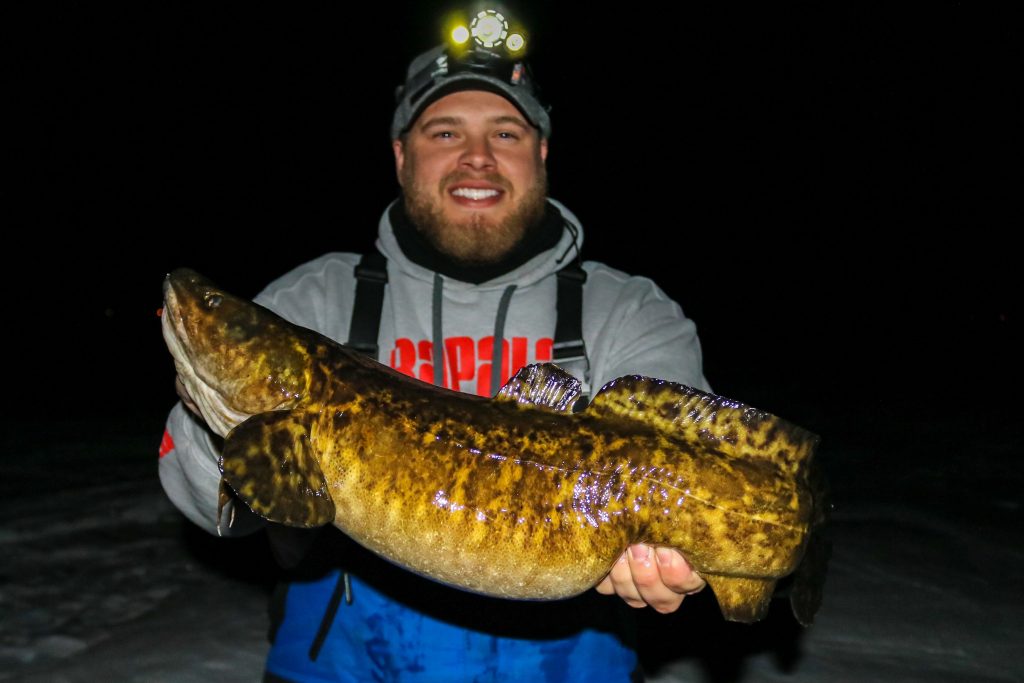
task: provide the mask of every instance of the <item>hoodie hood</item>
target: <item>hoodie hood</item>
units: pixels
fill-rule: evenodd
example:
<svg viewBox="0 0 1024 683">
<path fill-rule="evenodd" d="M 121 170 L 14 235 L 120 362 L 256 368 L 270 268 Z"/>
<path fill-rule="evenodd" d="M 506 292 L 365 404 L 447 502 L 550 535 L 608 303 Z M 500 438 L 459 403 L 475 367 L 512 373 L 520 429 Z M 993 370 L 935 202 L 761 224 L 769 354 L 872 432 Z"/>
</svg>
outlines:
<svg viewBox="0 0 1024 683">
<path fill-rule="evenodd" d="M 504 289 L 511 285 L 522 287 L 531 285 L 562 268 L 574 259 L 578 258 L 583 241 L 583 230 L 577 217 L 558 201 L 549 198 L 547 202 L 561 214 L 563 223 L 561 235 L 554 247 L 543 251 L 521 264 L 504 273 L 484 282 L 476 284 L 445 277 L 445 289 L 453 293 L 462 290 L 483 290 Z M 381 217 L 376 245 L 383 255 L 406 275 L 430 285 L 434 283 L 437 273 L 412 261 L 403 251 L 397 239 L 390 217 L 392 206 Z"/>
</svg>

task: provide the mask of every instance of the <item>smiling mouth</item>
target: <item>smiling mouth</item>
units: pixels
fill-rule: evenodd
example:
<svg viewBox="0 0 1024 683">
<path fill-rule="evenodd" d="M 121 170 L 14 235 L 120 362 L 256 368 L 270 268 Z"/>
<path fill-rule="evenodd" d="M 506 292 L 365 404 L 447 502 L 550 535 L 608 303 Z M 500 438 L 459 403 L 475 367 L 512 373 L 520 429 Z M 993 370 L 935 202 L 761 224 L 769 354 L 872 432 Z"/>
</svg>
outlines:
<svg viewBox="0 0 1024 683">
<path fill-rule="evenodd" d="M 482 188 L 474 188 L 460 187 L 450 191 L 452 196 L 476 201 L 480 201 L 498 197 L 501 193 L 501 190 Z"/>
</svg>

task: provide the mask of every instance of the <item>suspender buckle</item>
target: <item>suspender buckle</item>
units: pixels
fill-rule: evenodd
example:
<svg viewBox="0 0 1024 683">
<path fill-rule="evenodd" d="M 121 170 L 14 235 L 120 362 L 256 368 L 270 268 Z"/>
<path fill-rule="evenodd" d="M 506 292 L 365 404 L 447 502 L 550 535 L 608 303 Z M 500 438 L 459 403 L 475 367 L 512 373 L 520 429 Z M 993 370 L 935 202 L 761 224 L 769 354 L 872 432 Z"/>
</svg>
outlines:
<svg viewBox="0 0 1024 683">
<path fill-rule="evenodd" d="M 566 362 L 582 360 L 586 360 L 586 356 L 584 344 L 582 339 L 555 342 L 552 347 L 553 351 L 552 356 L 554 362 Z"/>
<path fill-rule="evenodd" d="M 359 280 L 363 280 L 375 283 L 386 284 L 388 280 L 386 269 L 381 269 L 373 265 L 368 265 L 361 262 L 354 268 L 354 274 Z"/>
</svg>

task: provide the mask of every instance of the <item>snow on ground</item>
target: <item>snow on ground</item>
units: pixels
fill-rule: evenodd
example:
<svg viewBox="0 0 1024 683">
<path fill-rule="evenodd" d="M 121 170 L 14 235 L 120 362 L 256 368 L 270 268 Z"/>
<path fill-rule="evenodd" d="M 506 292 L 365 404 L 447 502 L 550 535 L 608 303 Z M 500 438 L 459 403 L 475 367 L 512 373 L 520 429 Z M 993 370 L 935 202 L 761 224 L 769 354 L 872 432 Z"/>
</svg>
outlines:
<svg viewBox="0 0 1024 683">
<path fill-rule="evenodd" d="M 220 543 L 187 525 L 163 494 L 155 475 L 156 441 L 162 431 L 158 420 L 95 431 L 95 424 L 78 423 L 50 426 L 50 434 L 30 427 L 7 431 L 3 464 L 3 524 L 0 534 L 0 680 L 37 681 L 258 681 L 265 652 L 266 620 L 263 613 L 268 575 L 258 568 L 233 566 L 229 558 L 236 553 L 251 560 L 259 557 L 255 539 Z"/>
<path fill-rule="evenodd" d="M 811 629 L 797 627 L 783 601 L 776 601 L 768 618 L 754 626 L 721 622 L 709 591 L 690 599 L 676 615 L 642 614 L 643 657 L 655 682 L 954 681 L 1007 682 L 1024 680 L 1024 662 L 1019 645 L 1024 609 L 1024 548 L 1021 537 L 1019 444 L 999 428 L 964 430 L 953 423 L 916 423 L 909 417 L 904 438 L 882 437 L 875 429 L 851 429 L 820 453 L 829 463 L 834 496 L 833 550 L 822 609 Z M 261 537 L 231 540 L 210 538 L 185 522 L 164 497 L 156 477 L 156 452 L 163 416 L 156 414 L 126 421 L 68 421 L 54 425 L 12 424 L 5 430 L 0 468 L 0 680 L 56 683 L 86 681 L 247 683 L 259 680 L 266 648 L 266 599 L 275 571 Z"/>
</svg>

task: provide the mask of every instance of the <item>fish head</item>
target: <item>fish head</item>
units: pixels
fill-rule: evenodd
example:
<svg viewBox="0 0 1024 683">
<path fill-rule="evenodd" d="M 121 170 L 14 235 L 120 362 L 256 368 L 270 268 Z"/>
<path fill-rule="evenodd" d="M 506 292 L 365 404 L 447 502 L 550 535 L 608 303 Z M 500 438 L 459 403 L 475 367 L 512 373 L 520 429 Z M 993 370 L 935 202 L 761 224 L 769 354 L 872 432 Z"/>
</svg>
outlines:
<svg viewBox="0 0 1024 683">
<path fill-rule="evenodd" d="M 222 436 L 250 416 L 268 411 L 294 408 L 308 394 L 309 376 L 309 355 L 296 328 L 265 308 L 226 292 L 195 271 L 181 268 L 169 273 L 164 282 L 164 306 L 161 318 L 163 337 L 174 359 L 178 375 L 210 427 Z"/>
</svg>

